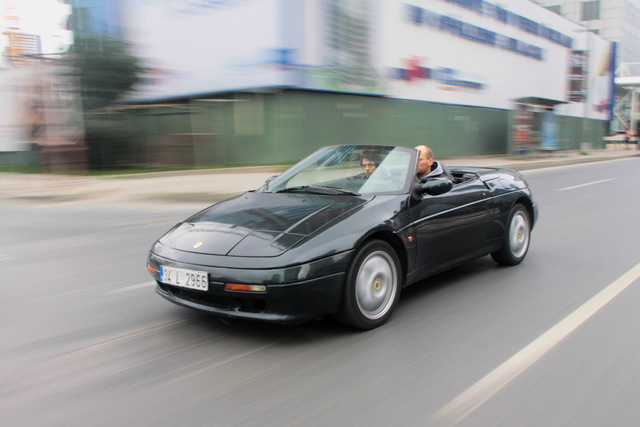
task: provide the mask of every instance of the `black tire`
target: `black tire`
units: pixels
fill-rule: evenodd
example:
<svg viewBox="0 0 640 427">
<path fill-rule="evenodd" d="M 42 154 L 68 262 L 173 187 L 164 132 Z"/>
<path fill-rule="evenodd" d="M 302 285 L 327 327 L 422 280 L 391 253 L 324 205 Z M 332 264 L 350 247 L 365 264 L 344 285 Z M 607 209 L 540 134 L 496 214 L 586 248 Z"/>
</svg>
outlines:
<svg viewBox="0 0 640 427">
<path fill-rule="evenodd" d="M 340 309 L 336 316 L 337 320 L 346 325 L 361 329 L 371 329 L 379 326 L 387 321 L 398 301 L 402 286 L 402 273 L 398 257 L 393 248 L 386 242 L 379 240 L 370 240 L 358 249 L 352 260 L 345 279 L 342 304 Z"/>
<path fill-rule="evenodd" d="M 511 266 L 521 263 L 528 251 L 530 243 L 531 222 L 529 214 L 526 208 L 522 204 L 517 204 L 511 209 L 505 229 L 505 233 L 503 245 L 501 249 L 491 254 L 492 258 L 498 263 Z"/>
</svg>

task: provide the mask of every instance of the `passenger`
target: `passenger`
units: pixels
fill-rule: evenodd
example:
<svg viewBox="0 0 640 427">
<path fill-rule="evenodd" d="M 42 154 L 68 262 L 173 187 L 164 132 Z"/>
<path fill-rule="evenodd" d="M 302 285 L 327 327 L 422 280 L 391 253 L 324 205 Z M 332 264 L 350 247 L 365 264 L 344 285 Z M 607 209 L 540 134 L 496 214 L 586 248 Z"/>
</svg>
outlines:
<svg viewBox="0 0 640 427">
<path fill-rule="evenodd" d="M 423 145 L 419 145 L 414 148 L 420 152 L 417 170 L 417 177 L 420 183 L 425 183 L 428 179 L 436 177 L 445 177 L 451 179 L 453 179 L 447 167 L 442 162 L 438 162 L 434 160 L 433 152 L 430 147 Z"/>
<path fill-rule="evenodd" d="M 378 156 L 376 154 L 369 152 L 364 152 L 361 161 L 361 165 L 363 172 L 363 178 L 368 179 L 373 173 L 377 168 L 379 164 Z"/>
</svg>

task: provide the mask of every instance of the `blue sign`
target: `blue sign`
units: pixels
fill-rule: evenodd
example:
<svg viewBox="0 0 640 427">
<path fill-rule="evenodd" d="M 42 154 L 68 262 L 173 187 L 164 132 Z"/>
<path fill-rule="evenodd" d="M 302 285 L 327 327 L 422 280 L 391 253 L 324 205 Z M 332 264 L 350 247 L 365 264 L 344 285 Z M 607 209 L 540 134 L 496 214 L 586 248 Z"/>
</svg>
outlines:
<svg viewBox="0 0 640 427">
<path fill-rule="evenodd" d="M 558 126 L 556 117 L 554 113 L 550 112 L 546 112 L 542 114 L 541 148 L 541 150 L 546 151 L 558 150 Z"/>
<path fill-rule="evenodd" d="M 471 24 L 455 18 L 437 13 L 415 5 L 405 4 L 406 10 L 405 18 L 413 24 L 427 26 L 465 39 L 510 51 L 539 60 L 543 59 L 543 49 L 538 46 Z M 573 39 L 543 25 L 482 0 L 445 0 L 485 15 L 493 16 L 496 20 L 513 25 L 530 34 L 536 35 L 566 47 L 571 47 Z"/>
</svg>

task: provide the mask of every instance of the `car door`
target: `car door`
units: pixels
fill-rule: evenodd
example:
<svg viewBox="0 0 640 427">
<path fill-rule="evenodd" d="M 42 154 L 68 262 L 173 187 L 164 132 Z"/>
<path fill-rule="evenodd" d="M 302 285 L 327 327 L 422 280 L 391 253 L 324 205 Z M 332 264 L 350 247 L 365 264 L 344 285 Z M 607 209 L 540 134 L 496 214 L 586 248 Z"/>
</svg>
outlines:
<svg viewBox="0 0 640 427">
<path fill-rule="evenodd" d="M 411 208 L 412 216 L 416 238 L 416 257 L 415 262 L 416 270 L 421 270 L 425 275 L 431 272 L 442 270 L 450 265 L 481 254 L 488 238 L 490 221 L 489 220 L 491 201 L 488 189 L 480 179 L 476 178 L 465 182 L 454 185 L 451 191 L 441 195 L 433 196 L 425 194 L 420 201 Z"/>
</svg>

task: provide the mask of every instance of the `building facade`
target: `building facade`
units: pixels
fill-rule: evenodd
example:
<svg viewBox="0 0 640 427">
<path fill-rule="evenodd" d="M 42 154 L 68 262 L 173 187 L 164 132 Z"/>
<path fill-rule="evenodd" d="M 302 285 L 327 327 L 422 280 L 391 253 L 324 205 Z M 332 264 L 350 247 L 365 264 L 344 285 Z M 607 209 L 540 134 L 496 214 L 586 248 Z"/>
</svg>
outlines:
<svg viewBox="0 0 640 427">
<path fill-rule="evenodd" d="M 640 78 L 640 0 L 537 0 L 538 3 L 557 13 L 583 25 L 586 30 L 596 33 L 608 40 L 616 42 L 618 46 L 617 75 L 619 82 L 616 93 L 616 100 L 614 106 L 614 119 L 611 124 L 612 131 L 628 131 L 633 134 L 638 134 L 640 118 L 640 110 L 637 91 L 639 86 L 637 82 Z M 630 81 L 637 83 L 629 85 Z"/>
<path fill-rule="evenodd" d="M 0 170 L 10 168 L 16 164 L 40 168 L 62 163 L 72 164 L 75 169 L 85 163 L 86 149 L 84 145 L 82 119 L 78 106 L 75 83 L 69 75 L 69 70 L 60 65 L 60 60 L 71 44 L 72 38 L 66 22 L 72 10 L 69 4 L 56 0 L 0 0 L 0 46 L 2 53 L 0 64 L 0 160 Z"/>
<path fill-rule="evenodd" d="M 574 149 L 587 140 L 598 146 L 611 114 L 613 44 L 584 30 L 582 26 L 527 0 L 514 0 L 506 4 L 485 0 L 257 0 L 175 1 L 166 0 L 150 2 L 122 2 L 116 19 L 123 36 L 145 62 L 148 73 L 123 105 L 138 124 L 138 139 L 163 159 L 177 146 L 193 165 L 291 162 L 321 145 L 355 142 L 385 143 L 411 146 L 428 142 L 440 156 L 505 153 L 514 149 L 514 116 L 529 128 L 522 138 L 531 148 Z M 543 135 L 555 135 L 553 145 L 543 145 Z M 78 1 L 84 9 L 91 7 L 91 0 Z"/>
<path fill-rule="evenodd" d="M 575 22 L 582 24 L 585 28 L 598 34 L 605 39 L 619 43 L 618 57 L 619 63 L 640 63 L 640 0 L 535 0 L 536 2 L 561 15 Z"/>
</svg>

